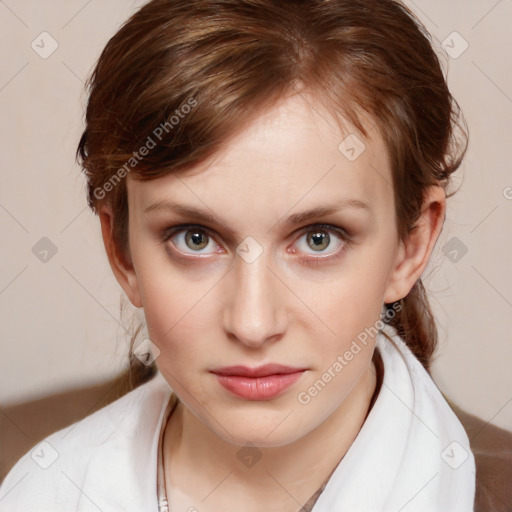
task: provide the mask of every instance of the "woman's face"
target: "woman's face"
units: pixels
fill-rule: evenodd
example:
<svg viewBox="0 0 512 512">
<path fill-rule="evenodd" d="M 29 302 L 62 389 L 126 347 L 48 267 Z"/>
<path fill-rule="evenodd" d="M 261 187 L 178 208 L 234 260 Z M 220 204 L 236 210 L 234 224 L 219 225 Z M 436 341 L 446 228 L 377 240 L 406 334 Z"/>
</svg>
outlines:
<svg viewBox="0 0 512 512">
<path fill-rule="evenodd" d="M 392 177 L 385 146 L 374 128 L 363 146 L 334 122 L 325 111 L 298 96 L 280 103 L 235 137 L 217 157 L 191 171 L 140 183 L 128 177 L 130 251 L 133 265 L 129 295 L 133 303 L 144 308 L 150 338 L 160 351 L 155 363 L 188 409 L 217 435 L 239 445 L 249 442 L 261 446 L 278 446 L 300 439 L 334 414 L 368 374 L 375 343 L 373 326 L 378 325 L 383 303 L 394 300 L 390 279 L 400 250 L 395 225 Z M 231 376 L 220 377 L 213 371 L 240 365 L 251 369 L 271 363 L 293 368 L 287 376 L 276 377 L 276 368 L 265 372 L 275 375 L 264 378 L 234 376 L 237 370 L 226 370 Z"/>
</svg>

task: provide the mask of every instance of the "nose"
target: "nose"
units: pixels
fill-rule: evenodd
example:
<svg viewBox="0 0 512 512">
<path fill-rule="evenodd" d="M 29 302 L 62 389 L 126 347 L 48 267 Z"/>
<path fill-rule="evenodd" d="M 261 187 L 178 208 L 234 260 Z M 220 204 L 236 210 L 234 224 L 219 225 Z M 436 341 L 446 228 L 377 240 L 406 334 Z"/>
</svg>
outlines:
<svg viewBox="0 0 512 512">
<path fill-rule="evenodd" d="M 268 342 L 278 341 L 286 331 L 288 319 L 285 305 L 283 301 L 282 292 L 283 285 L 278 278 L 267 266 L 267 261 L 262 254 L 256 261 L 249 263 L 238 256 L 228 282 L 227 299 L 224 310 L 224 329 L 229 337 L 251 348 L 258 348 Z"/>
</svg>

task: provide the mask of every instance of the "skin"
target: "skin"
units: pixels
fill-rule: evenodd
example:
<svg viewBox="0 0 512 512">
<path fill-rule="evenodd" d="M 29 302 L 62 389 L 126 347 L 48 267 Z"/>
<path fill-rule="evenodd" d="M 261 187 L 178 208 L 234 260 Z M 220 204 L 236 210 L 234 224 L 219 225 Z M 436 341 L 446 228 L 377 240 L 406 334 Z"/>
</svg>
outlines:
<svg viewBox="0 0 512 512">
<path fill-rule="evenodd" d="M 102 234 L 113 273 L 135 307 L 143 307 L 150 338 L 161 352 L 155 363 L 181 401 L 166 426 L 164 452 L 167 491 L 172 510 L 240 510 L 240 502 L 245 510 L 298 510 L 331 473 L 350 446 L 364 422 L 376 382 L 372 357 L 376 340 L 370 337 L 365 347 L 305 406 L 298 401 L 298 394 L 309 389 L 365 329 L 378 322 L 383 305 L 405 297 L 426 267 L 445 217 L 445 192 L 438 186 L 428 189 L 420 219 L 408 240 L 400 241 L 397 236 L 391 173 L 386 146 L 375 128 L 364 142 L 366 148 L 355 161 L 350 161 L 337 148 L 351 130 L 342 131 L 323 109 L 301 94 L 281 101 L 240 132 L 213 158 L 192 170 L 140 183 L 128 176 L 130 262 L 119 254 L 112 240 L 112 212 L 107 204 L 100 212 Z M 296 383 L 275 399 L 251 402 L 229 394 L 208 370 L 236 364 L 256 367 L 269 361 L 308 369 Z M 333 214 L 318 216 L 293 226 L 283 222 L 289 215 L 345 199 L 357 199 L 370 205 L 367 209 L 347 208 Z M 157 201 L 172 201 L 205 210 L 218 218 L 212 223 L 164 209 L 144 210 Z M 205 231 L 199 241 L 186 243 L 184 231 L 163 242 L 164 229 L 186 223 L 199 224 Z M 247 237 L 253 237 L 263 252 L 250 264 L 236 253 Z M 236 453 L 249 442 L 262 458 L 250 468 L 242 464 Z M 318 251 L 306 235 L 319 231 L 329 236 Z M 334 230 L 312 227 L 319 223 L 331 224 L 351 233 L 350 243 Z"/>
</svg>

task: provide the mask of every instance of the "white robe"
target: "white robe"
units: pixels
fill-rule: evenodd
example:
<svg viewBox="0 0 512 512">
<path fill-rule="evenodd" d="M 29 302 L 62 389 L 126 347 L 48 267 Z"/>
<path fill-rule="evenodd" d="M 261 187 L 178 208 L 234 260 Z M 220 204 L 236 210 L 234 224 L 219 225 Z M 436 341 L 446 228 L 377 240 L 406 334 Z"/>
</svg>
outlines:
<svg viewBox="0 0 512 512">
<path fill-rule="evenodd" d="M 384 378 L 380 392 L 365 422 L 353 443 L 334 471 L 311 512 L 473 512 L 475 489 L 475 462 L 465 430 L 424 368 L 390 325 L 384 329 L 393 337 L 393 344 L 379 332 L 376 343 L 384 364 Z M 159 490 L 157 486 L 159 441 L 170 399 L 177 398 L 159 371 L 152 379 L 112 403 L 81 420 L 50 435 L 23 456 L 10 471 L 0 486 L 0 512 L 159 512 Z"/>
</svg>

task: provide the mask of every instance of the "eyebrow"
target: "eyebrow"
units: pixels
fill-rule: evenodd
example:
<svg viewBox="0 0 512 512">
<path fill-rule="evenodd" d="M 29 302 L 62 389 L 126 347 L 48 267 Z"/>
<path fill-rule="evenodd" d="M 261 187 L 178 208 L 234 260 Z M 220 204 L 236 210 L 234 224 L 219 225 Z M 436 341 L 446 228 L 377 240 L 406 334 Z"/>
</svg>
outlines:
<svg viewBox="0 0 512 512">
<path fill-rule="evenodd" d="M 289 215 L 285 220 L 280 220 L 276 224 L 283 223 L 288 226 L 297 225 L 310 220 L 336 213 L 346 209 L 354 209 L 371 213 L 371 207 L 366 203 L 357 199 L 344 199 L 332 204 L 319 206 L 311 209 Z M 200 221 L 204 221 L 221 225 L 225 230 L 231 233 L 233 231 L 222 220 L 215 215 L 204 210 L 191 206 L 166 200 L 162 200 L 151 204 L 145 208 L 143 213 L 147 214 L 154 211 L 170 211 Z"/>
</svg>

